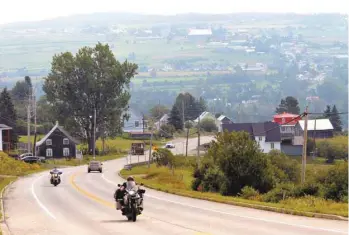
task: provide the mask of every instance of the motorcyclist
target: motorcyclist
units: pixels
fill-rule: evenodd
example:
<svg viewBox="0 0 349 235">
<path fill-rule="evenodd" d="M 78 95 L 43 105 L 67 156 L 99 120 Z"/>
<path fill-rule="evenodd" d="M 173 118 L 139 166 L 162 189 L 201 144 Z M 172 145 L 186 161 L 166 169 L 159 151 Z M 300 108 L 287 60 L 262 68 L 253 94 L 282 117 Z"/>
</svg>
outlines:
<svg viewBox="0 0 349 235">
<path fill-rule="evenodd" d="M 58 167 L 54 167 L 54 169 L 50 171 L 51 177 L 50 182 L 51 180 L 51 184 L 52 182 L 54 173 L 55 174 L 59 174 L 62 172 L 56 168 Z M 60 181 L 60 176 L 58 176 L 59 178 Z"/>
<path fill-rule="evenodd" d="M 139 187 L 137 186 L 133 176 L 129 176 L 127 179 L 127 181 L 125 182 L 115 191 L 114 196 L 115 200 L 120 203 L 122 213 L 124 216 L 125 211 L 124 210 L 125 203 L 127 200 L 126 194 L 126 190 L 131 190 L 133 189 L 139 193 L 141 198 L 142 198 L 142 193 L 139 192 Z M 141 210 L 143 209 L 143 201 L 140 206 Z"/>
</svg>

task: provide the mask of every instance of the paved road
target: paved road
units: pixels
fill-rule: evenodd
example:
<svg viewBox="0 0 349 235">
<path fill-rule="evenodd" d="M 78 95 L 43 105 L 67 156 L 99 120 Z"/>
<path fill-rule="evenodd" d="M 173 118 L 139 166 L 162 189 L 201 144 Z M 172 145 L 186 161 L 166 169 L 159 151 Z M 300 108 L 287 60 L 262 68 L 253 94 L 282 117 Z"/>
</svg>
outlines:
<svg viewBox="0 0 349 235">
<path fill-rule="evenodd" d="M 110 234 L 127 235 L 131 234 L 154 235 L 210 235 L 230 235 L 234 234 L 251 235 L 259 234 L 264 235 L 325 234 L 348 234 L 347 222 L 300 217 L 233 206 L 182 197 L 147 189 L 144 205 L 145 210 L 135 223 L 129 222 L 115 208 L 113 194 L 117 183 L 123 182 L 116 173 L 125 165 L 125 158 L 104 163 L 104 173 L 87 173 L 85 166 L 66 168 L 62 176 L 62 183 L 56 187 L 50 186 L 47 172 L 23 178 L 11 185 L 5 197 L 5 209 L 7 220 L 12 235 L 72 235 L 105 235 Z"/>
</svg>

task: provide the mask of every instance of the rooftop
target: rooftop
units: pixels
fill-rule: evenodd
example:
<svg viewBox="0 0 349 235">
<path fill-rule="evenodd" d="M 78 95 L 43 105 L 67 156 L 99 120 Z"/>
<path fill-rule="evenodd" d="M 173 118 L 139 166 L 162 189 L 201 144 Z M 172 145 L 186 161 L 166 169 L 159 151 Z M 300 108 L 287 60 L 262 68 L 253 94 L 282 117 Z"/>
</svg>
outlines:
<svg viewBox="0 0 349 235">
<path fill-rule="evenodd" d="M 318 119 L 314 120 L 308 120 L 308 128 L 307 126 L 308 131 L 325 130 L 332 130 L 334 129 L 332 124 L 329 119 Z M 304 120 L 300 120 L 299 123 L 303 131 L 304 129 Z"/>
</svg>

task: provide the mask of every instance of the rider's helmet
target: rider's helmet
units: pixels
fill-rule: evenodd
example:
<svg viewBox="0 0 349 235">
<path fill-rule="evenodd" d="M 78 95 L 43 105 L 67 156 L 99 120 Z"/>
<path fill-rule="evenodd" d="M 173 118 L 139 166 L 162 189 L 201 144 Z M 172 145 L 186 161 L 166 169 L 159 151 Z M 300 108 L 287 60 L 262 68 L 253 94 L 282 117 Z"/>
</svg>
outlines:
<svg viewBox="0 0 349 235">
<path fill-rule="evenodd" d="M 129 176 L 127 179 L 127 186 L 126 187 L 130 189 L 136 186 L 136 184 L 134 178 L 135 177 Z"/>
<path fill-rule="evenodd" d="M 135 181 L 133 176 L 129 176 L 127 179 L 127 181 Z"/>
</svg>

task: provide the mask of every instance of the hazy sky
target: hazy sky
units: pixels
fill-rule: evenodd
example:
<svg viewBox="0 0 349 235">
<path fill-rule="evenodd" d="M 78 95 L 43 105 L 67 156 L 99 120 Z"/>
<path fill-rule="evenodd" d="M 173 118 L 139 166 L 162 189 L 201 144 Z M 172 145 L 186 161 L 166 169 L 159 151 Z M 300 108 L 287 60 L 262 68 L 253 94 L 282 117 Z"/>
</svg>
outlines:
<svg viewBox="0 0 349 235">
<path fill-rule="evenodd" d="M 84 13 L 119 11 L 152 14 L 171 14 L 192 12 L 207 13 L 253 12 L 290 12 L 305 13 L 328 12 L 333 12 L 348 13 L 348 5 L 347 0 L 242 0 L 206 0 L 134 0 L 130 1 L 124 0 L 61 0 L 57 1 L 51 0 L 0 0 L 0 24 L 19 21 L 30 21 L 48 19 L 63 16 Z"/>
</svg>

